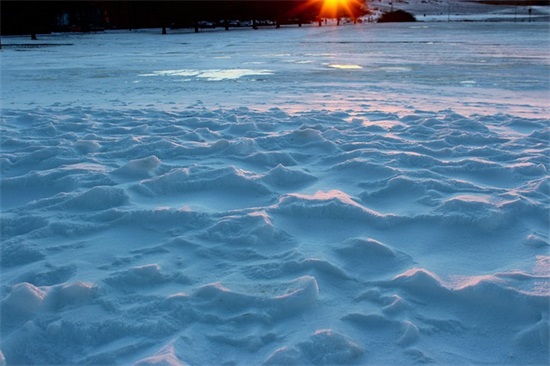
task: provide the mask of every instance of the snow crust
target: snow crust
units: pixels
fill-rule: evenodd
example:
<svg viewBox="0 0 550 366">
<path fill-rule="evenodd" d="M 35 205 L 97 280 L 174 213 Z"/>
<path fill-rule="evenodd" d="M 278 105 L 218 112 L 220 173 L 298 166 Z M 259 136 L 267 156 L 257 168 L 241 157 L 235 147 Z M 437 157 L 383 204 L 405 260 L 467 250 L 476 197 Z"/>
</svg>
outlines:
<svg viewBox="0 0 550 366">
<path fill-rule="evenodd" d="M 225 364 L 306 365 L 367 364 L 549 364 L 549 157 L 548 83 L 547 24 L 428 24 L 426 29 L 404 25 L 284 28 L 279 30 L 158 34 L 151 31 L 42 36 L 43 42 L 73 45 L 25 47 L 26 39 L 3 36 L 2 66 L 1 181 L 2 194 L 0 319 L 1 323 L 0 364 L 84 364 L 187 365 Z"/>
</svg>

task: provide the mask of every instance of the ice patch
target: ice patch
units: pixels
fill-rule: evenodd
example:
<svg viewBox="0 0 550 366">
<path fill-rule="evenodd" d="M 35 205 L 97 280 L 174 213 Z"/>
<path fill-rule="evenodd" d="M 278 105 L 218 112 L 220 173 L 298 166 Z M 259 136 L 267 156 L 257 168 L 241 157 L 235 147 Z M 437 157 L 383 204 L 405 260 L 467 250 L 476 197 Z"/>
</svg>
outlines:
<svg viewBox="0 0 550 366">
<path fill-rule="evenodd" d="M 391 66 L 388 66 L 384 67 L 379 67 L 378 69 L 382 71 L 389 72 L 407 72 L 412 71 L 411 68 L 405 67 Z"/>
<path fill-rule="evenodd" d="M 158 76 L 195 76 L 200 74 L 201 72 L 198 70 L 185 69 L 182 69 L 178 70 L 167 70 L 153 71 L 152 73 L 142 74 L 137 75 L 139 76 L 145 77 Z"/>
<path fill-rule="evenodd" d="M 138 76 L 146 77 L 169 76 L 187 77 L 192 76 L 205 79 L 209 81 L 235 80 L 245 76 L 251 76 L 272 75 L 274 71 L 268 70 L 240 69 L 208 69 L 204 70 L 184 69 L 179 70 L 167 70 L 155 71 L 151 73 L 139 74 Z"/>
<path fill-rule="evenodd" d="M 360 69 L 364 68 L 362 66 L 353 64 L 329 64 L 328 66 L 332 68 L 348 70 Z"/>
<path fill-rule="evenodd" d="M 263 70 L 241 69 L 230 69 L 228 70 L 208 70 L 201 73 L 196 77 L 204 78 L 210 81 L 233 80 L 238 79 L 245 76 L 251 76 L 272 75 L 274 71 L 268 70 Z"/>
</svg>

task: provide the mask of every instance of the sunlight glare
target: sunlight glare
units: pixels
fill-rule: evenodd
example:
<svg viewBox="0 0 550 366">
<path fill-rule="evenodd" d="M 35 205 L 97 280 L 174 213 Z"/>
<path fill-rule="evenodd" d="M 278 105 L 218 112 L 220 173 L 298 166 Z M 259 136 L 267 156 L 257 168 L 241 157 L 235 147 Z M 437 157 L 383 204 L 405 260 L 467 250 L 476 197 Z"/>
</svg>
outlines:
<svg viewBox="0 0 550 366">
<path fill-rule="evenodd" d="M 356 0 L 324 0 L 321 9 L 320 13 L 321 17 L 334 18 L 338 18 L 343 15 L 348 16 L 354 18 L 352 7 L 352 3 Z"/>
<path fill-rule="evenodd" d="M 362 66 L 353 64 L 329 64 L 328 66 L 332 68 L 343 69 L 362 69 Z"/>
<path fill-rule="evenodd" d="M 335 11 L 338 9 L 339 5 L 339 3 L 345 1 L 343 0 L 325 0 L 324 2 L 324 6 L 325 6 L 327 10 Z"/>
</svg>

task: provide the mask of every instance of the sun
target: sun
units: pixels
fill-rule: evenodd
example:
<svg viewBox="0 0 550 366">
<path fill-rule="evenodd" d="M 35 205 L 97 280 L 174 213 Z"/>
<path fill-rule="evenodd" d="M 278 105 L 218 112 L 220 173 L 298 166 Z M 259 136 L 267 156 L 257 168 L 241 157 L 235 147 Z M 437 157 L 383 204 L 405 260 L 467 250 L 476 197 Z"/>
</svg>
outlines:
<svg viewBox="0 0 550 366">
<path fill-rule="evenodd" d="M 350 18 L 354 20 L 368 12 L 367 0 L 306 0 L 292 10 L 294 14 L 306 14 L 315 15 L 319 21 L 324 18 L 338 19 L 345 18 Z"/>
<path fill-rule="evenodd" d="M 325 0 L 323 5 L 325 9 L 330 10 L 335 10 L 339 7 L 340 3 L 346 2 L 343 0 Z"/>
<path fill-rule="evenodd" d="M 320 12 L 320 17 L 331 18 L 339 18 L 343 16 L 347 16 L 355 19 L 357 9 L 360 5 L 359 0 L 324 0 L 321 7 Z"/>
</svg>

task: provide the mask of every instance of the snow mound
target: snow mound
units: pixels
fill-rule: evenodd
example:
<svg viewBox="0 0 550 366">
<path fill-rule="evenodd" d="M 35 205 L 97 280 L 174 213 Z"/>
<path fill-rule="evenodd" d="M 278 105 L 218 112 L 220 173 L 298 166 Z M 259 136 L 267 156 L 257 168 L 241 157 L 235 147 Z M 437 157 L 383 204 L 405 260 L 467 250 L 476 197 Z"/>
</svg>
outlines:
<svg viewBox="0 0 550 366">
<path fill-rule="evenodd" d="M 316 152 L 333 153 L 337 150 L 336 146 L 322 135 L 321 131 L 308 127 L 304 127 L 289 132 L 280 136 L 277 141 L 279 148 L 287 149 L 298 148 Z"/>
<path fill-rule="evenodd" d="M 66 307 L 73 307 L 88 303 L 98 295 L 98 289 L 94 284 L 81 282 L 75 282 L 57 286 L 53 286 L 48 294 L 46 298 L 47 306 L 51 309 L 57 310 Z"/>
<path fill-rule="evenodd" d="M 206 169 L 198 167 L 184 168 L 174 169 L 169 172 L 154 178 L 143 180 L 134 187 L 138 192 L 148 194 L 165 195 L 195 191 L 214 189 L 252 190 L 261 194 L 266 194 L 270 192 L 259 180 L 258 176 L 249 172 L 234 167 L 230 167 L 218 169 Z"/>
<path fill-rule="evenodd" d="M 390 215 L 384 215 L 363 206 L 356 202 L 348 195 L 341 191 L 334 190 L 326 192 L 319 191 L 313 195 L 295 194 L 284 195 L 279 201 L 277 205 L 273 206 L 270 211 L 291 216 L 314 218 L 326 218 L 340 220 L 350 220 L 367 221 L 381 226 L 385 226 L 390 224 L 394 216 Z"/>
<path fill-rule="evenodd" d="M 550 341 L 550 322 L 546 319 L 542 319 L 533 325 L 517 333 L 514 340 L 523 347 L 536 351 L 539 349 L 547 349 Z"/>
<path fill-rule="evenodd" d="M 68 208 L 80 210 L 84 210 L 95 211 L 104 210 L 125 205 L 129 202 L 129 197 L 125 190 L 117 187 L 99 186 L 90 189 L 66 200 L 63 205 Z"/>
<path fill-rule="evenodd" d="M 337 174 L 353 174 L 354 177 L 369 181 L 376 181 L 380 179 L 386 179 L 398 174 L 399 174 L 399 170 L 379 164 L 370 162 L 362 158 L 353 158 L 337 164 L 333 168 Z"/>
<path fill-rule="evenodd" d="M 412 344 L 418 340 L 420 335 L 420 332 L 417 326 L 413 323 L 409 321 L 404 321 L 402 324 L 402 334 L 398 340 L 398 344 L 403 345 L 408 345 Z"/>
<path fill-rule="evenodd" d="M 26 216 L 4 215 L 2 219 L 2 225 L 0 229 L 3 235 L 10 237 L 15 237 L 31 233 L 36 230 L 46 227 L 49 223 L 49 221 L 43 217 L 31 216 L 32 215 Z M 16 249 L 18 251 L 25 249 Z"/>
<path fill-rule="evenodd" d="M 220 243 L 225 243 L 242 247 L 270 247 L 276 249 L 288 243 L 291 239 L 290 235 L 284 231 L 275 227 L 271 219 L 266 211 L 251 212 L 245 215 L 236 215 L 225 217 L 212 226 L 205 230 L 205 234 L 199 236 L 210 241 Z"/>
<path fill-rule="evenodd" d="M 35 246 L 29 243 L 28 245 L 24 246 L 19 245 L 19 243 L 15 242 L 7 242 L 2 244 L 0 255 L 0 261 L 1 265 L 5 268 L 35 262 L 45 258 L 45 253 Z"/>
<path fill-rule="evenodd" d="M 549 242 L 540 236 L 535 234 L 530 234 L 525 238 L 524 243 L 526 245 L 535 247 L 540 248 L 548 247 L 550 244 Z"/>
<path fill-rule="evenodd" d="M 297 188 L 301 186 L 307 185 L 313 182 L 317 179 L 315 176 L 299 170 L 290 169 L 286 167 L 281 164 L 279 164 L 264 175 L 263 180 L 267 183 L 272 185 L 278 188 Z"/>
<path fill-rule="evenodd" d="M 468 313 L 472 320 L 484 323 L 498 322 L 504 319 L 511 324 L 515 324 L 524 329 L 516 332 L 514 338 L 515 344 L 526 349 L 541 351 L 547 348 L 548 331 L 543 327 L 548 324 L 547 315 L 547 307 L 550 300 L 550 291 L 540 288 L 541 281 L 546 281 L 549 276 L 538 277 L 515 272 L 498 273 L 494 275 L 474 276 L 457 276 L 444 282 L 440 277 L 424 269 L 416 268 L 402 273 L 389 282 L 384 283 L 383 286 L 403 289 L 420 301 L 426 301 L 426 309 L 433 309 L 434 304 L 440 303 L 449 305 L 450 314 Z M 412 327 L 405 330 L 402 342 L 407 343 L 407 337 L 417 340 L 419 325 L 415 325 L 418 329 Z M 443 323 L 435 323 L 423 316 L 422 325 L 435 324 L 439 327 L 443 327 Z M 416 312 L 408 306 L 400 309 L 399 314 Z M 453 326 L 456 330 L 469 326 L 466 322 L 457 327 Z M 517 312 L 517 308 L 522 308 L 523 312 Z"/>
<path fill-rule="evenodd" d="M 494 275 L 472 276 L 455 276 L 452 280 L 444 281 L 437 275 L 423 268 L 413 268 L 402 273 L 393 278 L 387 285 L 400 287 L 420 296 L 429 296 L 440 299 L 448 297 L 460 298 L 464 301 L 475 303 L 482 306 L 479 302 L 483 299 L 483 306 L 502 305 L 508 307 L 510 302 L 520 302 L 527 301 L 536 307 L 543 306 L 550 296 L 550 292 L 540 293 L 532 286 L 536 281 L 537 277 L 514 272 L 505 272 Z M 513 288 L 508 285 L 514 281 L 523 281 L 530 285 L 524 285 L 519 288 Z M 485 298 L 488 293 L 492 294 L 489 298 Z"/>
<path fill-rule="evenodd" d="M 519 216 L 528 217 L 535 217 L 539 216 L 545 212 L 545 207 L 530 200 L 525 199 L 520 196 L 495 197 L 477 194 L 465 194 L 463 195 L 458 195 L 444 201 L 436 210 L 443 218 L 443 222 L 466 224 L 474 226 L 486 231 L 495 230 L 509 224 Z"/>
<path fill-rule="evenodd" d="M 22 283 L 14 286 L 9 294 L 2 302 L 2 315 L 5 319 L 16 318 L 28 318 L 33 316 L 39 311 L 46 296 L 46 292 L 29 283 Z"/>
<path fill-rule="evenodd" d="M 288 258 L 288 253 L 284 253 L 280 256 L 286 260 L 281 263 L 275 262 L 271 262 L 260 264 L 256 264 L 245 267 L 243 273 L 249 278 L 253 280 L 270 279 L 274 279 L 290 275 L 308 273 L 318 273 L 320 276 L 332 278 L 348 279 L 350 278 L 342 268 L 328 261 L 317 258 L 292 259 Z"/>
<path fill-rule="evenodd" d="M 138 361 L 133 364 L 135 366 L 183 366 L 187 365 L 177 357 L 175 349 L 173 345 L 168 346 L 163 348 L 153 355 L 142 359 Z"/>
<path fill-rule="evenodd" d="M 154 173 L 155 169 L 161 164 L 161 160 L 157 157 L 153 155 L 145 158 L 132 160 L 123 166 L 112 171 L 113 174 L 121 175 L 126 177 L 133 178 L 141 179 L 151 177 Z"/>
<path fill-rule="evenodd" d="M 189 281 L 183 274 L 177 273 L 170 275 L 163 274 L 159 265 L 157 264 L 151 264 L 147 265 L 139 266 L 111 274 L 105 281 L 105 282 L 114 287 L 125 291 L 129 291 L 137 289 L 160 285 L 172 281 L 178 283 L 188 283 Z"/>
<path fill-rule="evenodd" d="M 410 265 L 414 262 L 409 255 L 401 251 L 397 251 L 377 240 L 371 238 L 357 237 L 347 239 L 340 243 L 333 250 L 343 264 L 342 269 L 350 274 L 365 276 L 367 275 L 372 278 L 385 277 L 389 271 L 394 271 Z"/>
<path fill-rule="evenodd" d="M 269 286 L 262 286 L 261 288 L 263 295 L 255 295 L 247 293 L 242 293 L 230 290 L 219 283 L 215 283 L 203 286 L 196 291 L 194 296 L 202 302 L 202 307 L 211 309 L 217 313 L 232 314 L 252 313 L 261 318 L 265 316 L 278 318 L 283 317 L 290 317 L 311 307 L 317 300 L 319 296 L 319 288 L 316 279 L 311 276 L 304 276 L 288 282 Z"/>
<path fill-rule="evenodd" d="M 441 279 L 431 272 L 421 268 L 414 268 L 395 277 L 391 282 L 395 285 L 407 289 L 416 293 L 424 293 L 432 296 L 436 296 L 447 290 L 442 283 Z"/>
<path fill-rule="evenodd" d="M 392 249 L 377 240 L 370 238 L 351 238 L 342 243 L 342 247 L 336 249 L 336 251 L 344 255 L 361 260 L 378 260 L 384 258 L 395 258 L 396 254 Z"/>
<path fill-rule="evenodd" d="M 272 353 L 264 363 L 264 365 L 335 365 L 352 364 L 364 353 L 363 349 L 352 339 L 345 335 L 330 329 L 321 329 L 312 334 L 308 341 L 300 342 L 293 348 L 285 347 L 281 348 Z"/>
<path fill-rule="evenodd" d="M 78 307 L 88 304 L 97 296 L 97 287 L 90 283 L 79 282 L 69 283 L 48 287 L 37 287 L 30 283 L 24 282 L 12 286 L 8 295 L 0 303 L 1 314 L 3 325 L 8 329 L 19 326 L 26 322 L 47 311 L 59 311 L 63 309 Z"/>
</svg>

